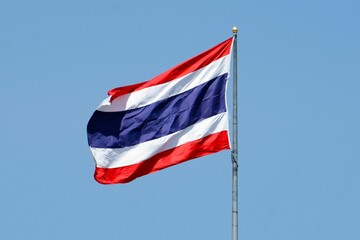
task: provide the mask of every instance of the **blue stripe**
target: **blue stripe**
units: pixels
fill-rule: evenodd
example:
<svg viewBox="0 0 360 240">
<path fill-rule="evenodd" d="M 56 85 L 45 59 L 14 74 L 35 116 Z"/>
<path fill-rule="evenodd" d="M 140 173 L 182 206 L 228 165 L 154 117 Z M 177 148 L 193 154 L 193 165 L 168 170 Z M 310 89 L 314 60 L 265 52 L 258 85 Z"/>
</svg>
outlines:
<svg viewBox="0 0 360 240">
<path fill-rule="evenodd" d="M 227 73 L 185 92 L 140 108 L 118 112 L 107 112 L 95 111 L 88 123 L 87 129 L 89 146 L 100 148 L 121 148 L 134 145 L 170 134 L 185 128 L 199 121 L 226 111 L 225 98 L 225 90 L 227 77 Z"/>
</svg>

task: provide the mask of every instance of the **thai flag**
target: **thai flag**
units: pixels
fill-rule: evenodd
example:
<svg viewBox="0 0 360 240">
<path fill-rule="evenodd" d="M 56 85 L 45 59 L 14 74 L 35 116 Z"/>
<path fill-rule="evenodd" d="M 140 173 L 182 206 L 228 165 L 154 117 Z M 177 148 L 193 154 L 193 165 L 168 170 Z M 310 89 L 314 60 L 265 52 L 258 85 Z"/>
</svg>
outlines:
<svg viewBox="0 0 360 240">
<path fill-rule="evenodd" d="M 194 57 L 176 66 L 148 81 L 128 86 L 113 89 L 108 92 L 109 97 L 102 102 L 90 119 L 87 126 L 88 143 L 96 163 L 95 178 L 99 183 L 105 184 L 124 183 L 129 182 L 139 177 L 189 160 L 230 148 L 228 129 L 228 115 L 226 105 L 226 87 L 229 76 L 231 51 L 233 38 L 229 39 Z"/>
</svg>

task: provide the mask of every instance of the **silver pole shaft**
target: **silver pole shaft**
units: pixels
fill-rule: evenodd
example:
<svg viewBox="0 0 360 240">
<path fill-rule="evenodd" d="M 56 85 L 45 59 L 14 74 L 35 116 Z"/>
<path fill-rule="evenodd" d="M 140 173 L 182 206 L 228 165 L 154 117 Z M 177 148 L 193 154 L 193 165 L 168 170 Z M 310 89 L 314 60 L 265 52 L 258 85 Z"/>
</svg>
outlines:
<svg viewBox="0 0 360 240">
<path fill-rule="evenodd" d="M 233 148 L 231 153 L 233 170 L 232 173 L 232 240 L 238 240 L 238 116 L 237 101 L 238 103 L 237 94 L 237 87 L 238 89 L 237 82 L 237 34 L 238 30 L 237 27 L 233 27 L 232 31 L 234 36 L 233 51 L 233 139 L 232 148 Z"/>
</svg>

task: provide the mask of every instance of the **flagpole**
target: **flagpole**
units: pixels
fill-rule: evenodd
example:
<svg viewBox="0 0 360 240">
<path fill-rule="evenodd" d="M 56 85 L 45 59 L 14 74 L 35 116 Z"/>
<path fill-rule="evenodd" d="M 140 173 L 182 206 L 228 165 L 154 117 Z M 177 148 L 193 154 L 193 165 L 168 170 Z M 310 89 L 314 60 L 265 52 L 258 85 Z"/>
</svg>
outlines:
<svg viewBox="0 0 360 240">
<path fill-rule="evenodd" d="M 237 94 L 237 34 L 238 30 L 235 25 L 232 29 L 234 38 L 233 47 L 233 129 L 232 127 L 233 133 L 233 139 L 231 155 L 233 168 L 232 175 L 232 240 L 238 240 L 238 125 Z"/>
</svg>

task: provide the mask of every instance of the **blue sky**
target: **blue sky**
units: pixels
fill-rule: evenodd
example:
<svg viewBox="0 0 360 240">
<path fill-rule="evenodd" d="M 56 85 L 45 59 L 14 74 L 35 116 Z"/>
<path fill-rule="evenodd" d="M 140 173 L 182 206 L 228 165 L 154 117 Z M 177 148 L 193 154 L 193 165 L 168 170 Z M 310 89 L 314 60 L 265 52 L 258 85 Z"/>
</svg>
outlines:
<svg viewBox="0 0 360 240">
<path fill-rule="evenodd" d="M 355 0 L 333 1 L 318 0 L 290 1 L 281 0 L 201 1 L 146 1 L 94 0 L 35 1 L 0 0 L 0 98 L 1 102 L 0 135 L 1 164 L 0 185 L 0 240 L 45 239 L 141 239 L 172 240 L 195 239 L 231 239 L 231 163 L 228 151 L 191 161 L 138 179 L 128 184 L 104 186 L 93 181 L 94 163 L 87 145 L 86 124 L 92 113 L 111 88 L 144 81 L 230 37 L 233 25 L 238 25 L 239 129 L 239 239 L 314 240 L 360 240 L 360 126 L 360 81 L 360 14 L 360 2 Z"/>
</svg>

